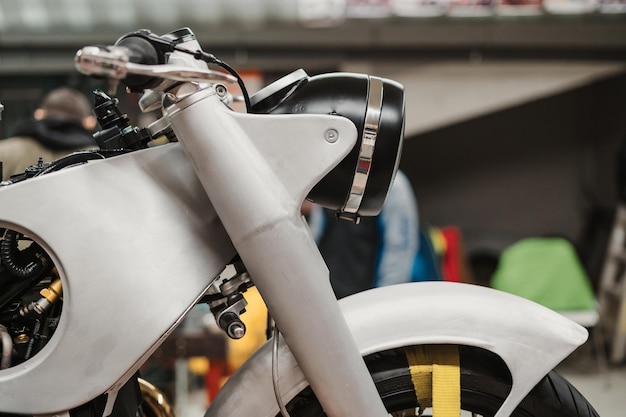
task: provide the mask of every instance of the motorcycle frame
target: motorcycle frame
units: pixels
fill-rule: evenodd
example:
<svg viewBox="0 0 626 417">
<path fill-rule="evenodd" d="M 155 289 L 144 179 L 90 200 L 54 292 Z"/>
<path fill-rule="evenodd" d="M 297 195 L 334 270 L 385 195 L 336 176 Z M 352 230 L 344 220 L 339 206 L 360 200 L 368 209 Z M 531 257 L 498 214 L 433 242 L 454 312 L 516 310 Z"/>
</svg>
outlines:
<svg viewBox="0 0 626 417">
<path fill-rule="evenodd" d="M 494 322 L 491 315 L 465 303 L 454 304 L 461 295 L 470 301 L 472 293 L 458 294 L 447 304 L 446 291 L 419 291 L 423 284 L 412 284 L 410 293 L 421 300 L 402 297 L 399 289 L 380 289 L 346 301 L 342 312 L 329 284 L 328 271 L 300 214 L 300 207 L 309 190 L 348 153 L 356 141 L 356 127 L 348 120 L 338 116 L 312 115 L 263 116 L 233 112 L 226 108 L 211 88 L 203 88 L 164 110 L 180 142 L 68 169 L 0 189 L 0 224 L 33 236 L 50 254 L 60 271 L 64 292 L 64 310 L 56 333 L 40 353 L 20 366 L 0 371 L 0 403 L 7 412 L 30 414 L 60 414 L 107 392 L 110 411 L 118 390 L 184 317 L 236 252 L 240 255 L 273 316 L 294 359 L 281 350 L 281 364 L 296 364 L 330 416 L 378 416 L 386 414 L 361 356 L 365 350 L 415 343 L 476 344 L 503 356 L 518 383 L 505 404 L 511 411 L 535 383 L 587 337 L 584 329 L 528 303 L 512 302 L 518 308 L 511 323 Z M 264 390 L 271 378 L 255 386 L 241 377 L 234 377 L 206 416 L 239 414 L 263 395 L 263 405 L 276 400 Z M 410 327 L 416 335 L 383 331 L 382 326 L 372 323 L 377 342 L 364 347 L 361 331 L 369 325 L 354 318 L 353 309 L 371 320 L 368 303 L 384 298 L 388 301 L 374 314 L 384 321 L 403 314 L 432 319 Z M 268 377 L 258 359 L 266 356 L 267 347 L 245 364 L 238 376 L 257 372 Z M 478 291 L 479 305 L 513 301 L 508 295 Z M 530 374 L 516 357 L 529 359 L 529 351 L 538 370 Z M 281 379 L 298 374 L 292 366 L 281 373 Z M 289 384 L 283 393 L 288 398 L 296 393 Z M 525 356 L 514 349 L 519 344 L 527 346 Z M 161 235 L 169 236 L 165 255 Z M 326 133 L 332 129 L 336 134 L 330 142 Z M 421 308 L 431 298 L 431 310 Z M 457 325 L 451 326 L 444 321 L 447 316 Z M 65 382 L 61 387 L 57 380 L 61 374 Z M 520 344 L 518 337 L 531 339 Z"/>
</svg>

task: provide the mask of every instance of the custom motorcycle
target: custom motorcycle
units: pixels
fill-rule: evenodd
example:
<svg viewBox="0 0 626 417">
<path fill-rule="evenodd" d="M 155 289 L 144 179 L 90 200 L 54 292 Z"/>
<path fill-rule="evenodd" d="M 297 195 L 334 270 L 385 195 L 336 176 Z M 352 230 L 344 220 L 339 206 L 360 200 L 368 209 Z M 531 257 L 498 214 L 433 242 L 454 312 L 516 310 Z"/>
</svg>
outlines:
<svg viewBox="0 0 626 417">
<path fill-rule="evenodd" d="M 440 282 L 412 283 L 370 290 L 337 301 L 330 286 L 328 271 L 299 209 L 305 199 L 335 210 L 340 221 L 355 221 L 379 213 L 401 157 L 405 111 L 403 86 L 391 80 L 365 74 L 333 73 L 311 76 L 297 69 L 250 96 L 237 72 L 224 61 L 202 50 L 191 30 L 183 28 L 161 36 L 144 29 L 122 36 L 113 46 L 85 47 L 76 54 L 76 66 L 82 73 L 123 83 L 130 92 L 142 94 L 138 104 L 143 112 L 158 112 L 158 120 L 143 129 L 132 125 L 111 92 L 96 91 L 94 111 L 102 128 L 94 135 L 100 149 L 76 153 L 51 163 L 38 163 L 0 185 L 0 339 L 3 343 L 0 376 L 0 415 L 96 417 L 170 416 L 171 411 L 139 376 L 140 368 L 197 303 L 208 303 L 220 327 L 230 338 L 244 337 L 245 291 L 256 285 L 274 322 L 273 336 L 231 377 L 207 410 L 206 416 L 374 416 L 393 415 L 559 417 L 598 415 L 573 386 L 551 370 L 588 338 L 586 330 L 550 310 L 523 299 L 480 286 Z M 245 111 L 233 111 L 234 85 L 241 89 Z"/>
</svg>

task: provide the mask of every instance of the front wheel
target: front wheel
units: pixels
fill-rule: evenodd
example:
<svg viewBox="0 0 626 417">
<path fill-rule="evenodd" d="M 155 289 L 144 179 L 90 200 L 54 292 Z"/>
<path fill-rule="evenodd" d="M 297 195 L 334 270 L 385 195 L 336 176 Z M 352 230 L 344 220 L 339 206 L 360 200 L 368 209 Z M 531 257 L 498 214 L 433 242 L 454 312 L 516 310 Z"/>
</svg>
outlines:
<svg viewBox="0 0 626 417">
<path fill-rule="evenodd" d="M 461 375 L 461 400 L 462 416 L 472 416 L 493 417 L 508 395 L 511 385 L 511 375 L 502 360 L 493 353 L 475 347 L 458 346 Z M 429 409 L 432 399 L 422 394 L 419 399 L 413 385 L 407 354 L 414 347 L 405 347 L 368 355 L 365 359 L 366 363 L 387 410 L 393 416 L 431 416 L 433 412 Z M 510 417 L 598 417 L 597 413 L 582 395 L 562 377 L 552 371 L 533 389 Z M 309 386 L 287 404 L 287 410 L 291 417 L 312 417 L 325 416 L 322 409 Z"/>
</svg>

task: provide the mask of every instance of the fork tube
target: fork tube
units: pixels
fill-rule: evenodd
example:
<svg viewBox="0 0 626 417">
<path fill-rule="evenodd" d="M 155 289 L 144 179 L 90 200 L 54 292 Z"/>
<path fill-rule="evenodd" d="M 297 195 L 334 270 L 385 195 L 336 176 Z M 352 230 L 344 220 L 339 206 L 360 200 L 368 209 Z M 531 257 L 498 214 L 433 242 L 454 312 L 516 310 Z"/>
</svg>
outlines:
<svg viewBox="0 0 626 417">
<path fill-rule="evenodd" d="M 327 414 L 332 417 L 347 416 L 382 416 L 387 414 L 373 382 L 346 323 L 330 285 L 328 270 L 300 213 L 300 201 L 293 197 L 230 113 L 221 109 L 216 98 L 210 96 L 170 115 L 172 126 L 192 162 L 197 174 L 227 231 L 265 301 L 285 340 Z"/>
</svg>

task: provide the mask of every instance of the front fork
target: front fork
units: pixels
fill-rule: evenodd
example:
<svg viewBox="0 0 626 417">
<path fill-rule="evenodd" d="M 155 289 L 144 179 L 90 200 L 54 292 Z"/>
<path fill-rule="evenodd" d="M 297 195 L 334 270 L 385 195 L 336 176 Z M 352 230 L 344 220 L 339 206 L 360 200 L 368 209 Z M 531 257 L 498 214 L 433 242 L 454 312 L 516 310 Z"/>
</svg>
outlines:
<svg viewBox="0 0 626 417">
<path fill-rule="evenodd" d="M 264 116 L 231 112 L 221 103 L 212 89 L 208 88 L 183 99 L 166 110 L 173 129 L 191 161 L 195 171 L 285 340 L 328 416 L 381 416 L 387 414 L 338 304 L 330 284 L 328 270 L 300 213 L 300 206 L 311 187 L 349 152 L 356 140 L 356 127 L 348 120 L 337 116 L 308 115 Z M 325 140 L 325 133 L 333 128 L 340 138 L 332 143 Z"/>
</svg>

